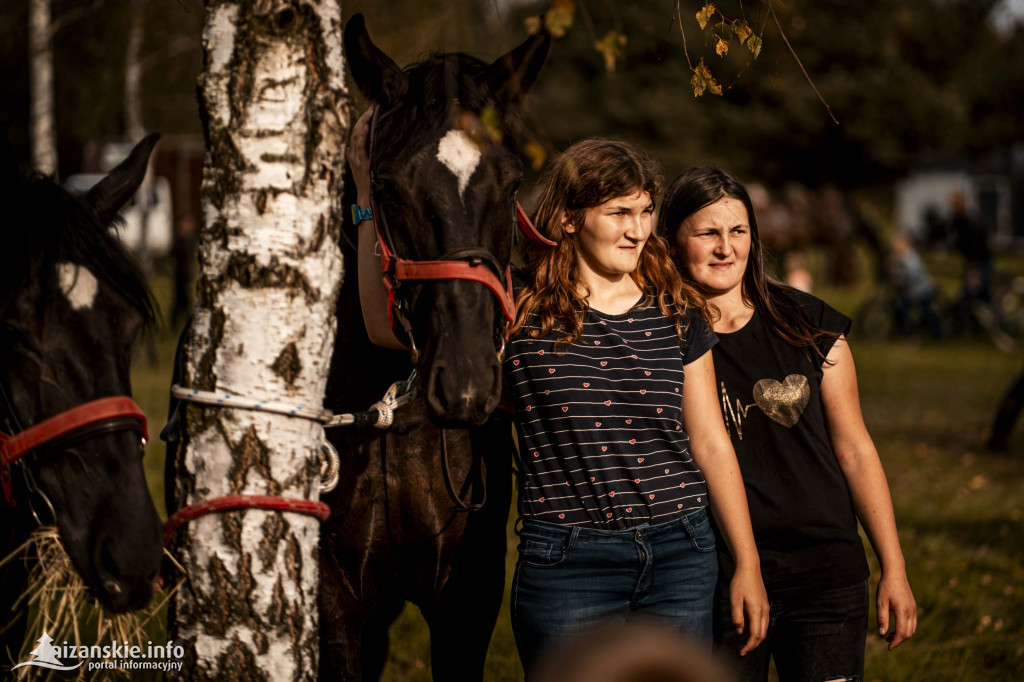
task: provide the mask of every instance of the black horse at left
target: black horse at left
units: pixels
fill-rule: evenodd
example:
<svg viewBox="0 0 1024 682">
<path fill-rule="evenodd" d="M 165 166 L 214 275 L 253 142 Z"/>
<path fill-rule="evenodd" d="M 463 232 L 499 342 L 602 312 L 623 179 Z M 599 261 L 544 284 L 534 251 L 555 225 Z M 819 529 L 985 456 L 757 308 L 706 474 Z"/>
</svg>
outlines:
<svg viewBox="0 0 1024 682">
<path fill-rule="evenodd" d="M 0 250 L 6 262 L 0 267 L 0 445 L 4 494 L 0 501 L 0 556 L 6 556 L 23 542 L 37 525 L 54 525 L 76 571 L 107 612 L 121 612 L 141 608 L 150 602 L 162 555 L 161 524 L 144 477 L 140 444 L 146 427 L 143 414 L 131 400 L 130 364 L 133 341 L 156 319 L 151 296 L 140 270 L 110 228 L 119 210 L 139 186 L 158 135 L 151 135 L 84 197 L 74 196 L 45 176 L 22 177 L 4 136 L 0 141 Z M 26 564 L 16 559 L 0 570 L 0 670 L 8 670 L 24 639 L 26 624 L 27 606 L 15 607 L 27 584 Z"/>
</svg>

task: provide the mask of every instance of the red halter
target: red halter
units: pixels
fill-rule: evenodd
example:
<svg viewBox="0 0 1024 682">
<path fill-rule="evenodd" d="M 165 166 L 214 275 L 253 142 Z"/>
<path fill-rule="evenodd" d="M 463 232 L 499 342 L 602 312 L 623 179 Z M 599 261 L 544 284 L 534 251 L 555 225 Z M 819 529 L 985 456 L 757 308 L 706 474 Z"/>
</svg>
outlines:
<svg viewBox="0 0 1024 682">
<path fill-rule="evenodd" d="M 91 425 L 127 418 L 138 420 L 143 440 L 148 440 L 147 424 L 144 412 L 129 396 L 114 396 L 91 401 L 62 412 L 16 434 L 10 435 L 0 432 L 0 480 L 2 484 L 4 496 L 10 505 L 14 507 L 14 500 L 11 488 L 11 465 L 27 453 L 55 440 Z"/>
<path fill-rule="evenodd" d="M 373 111 L 369 136 L 369 150 L 371 181 L 375 187 L 371 194 L 371 208 L 380 254 L 384 286 L 388 294 L 388 313 L 389 323 L 394 330 L 396 304 L 395 295 L 402 281 L 425 281 L 458 279 L 480 282 L 495 295 L 507 323 L 514 322 L 515 308 L 510 267 L 505 265 L 503 283 L 496 273 L 501 269 L 496 259 L 484 250 L 468 249 L 453 253 L 438 260 L 416 261 L 402 258 L 395 255 L 385 219 L 376 201 L 376 183 L 374 149 L 375 132 L 380 106 L 376 105 Z M 515 202 L 515 216 L 518 227 L 526 237 L 536 242 L 554 246 L 554 242 L 542 236 L 528 218 L 520 205 Z M 410 333 L 408 322 L 403 320 L 406 333 Z M 494 266 L 494 272 L 488 265 Z"/>
</svg>

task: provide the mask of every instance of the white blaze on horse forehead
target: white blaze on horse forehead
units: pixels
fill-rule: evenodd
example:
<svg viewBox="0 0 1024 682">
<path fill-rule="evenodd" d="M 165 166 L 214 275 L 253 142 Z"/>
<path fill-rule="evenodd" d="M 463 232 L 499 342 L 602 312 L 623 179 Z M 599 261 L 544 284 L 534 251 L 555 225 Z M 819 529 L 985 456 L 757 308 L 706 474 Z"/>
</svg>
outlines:
<svg viewBox="0 0 1024 682">
<path fill-rule="evenodd" d="M 98 281 L 88 268 L 72 263 L 59 263 L 57 267 L 59 286 L 74 310 L 87 309 L 93 305 L 98 289 Z"/>
<path fill-rule="evenodd" d="M 451 129 L 441 139 L 438 146 L 437 159 L 457 177 L 460 199 L 463 194 L 470 178 L 477 167 L 482 155 L 478 146 L 464 131 L 457 129 Z"/>
</svg>

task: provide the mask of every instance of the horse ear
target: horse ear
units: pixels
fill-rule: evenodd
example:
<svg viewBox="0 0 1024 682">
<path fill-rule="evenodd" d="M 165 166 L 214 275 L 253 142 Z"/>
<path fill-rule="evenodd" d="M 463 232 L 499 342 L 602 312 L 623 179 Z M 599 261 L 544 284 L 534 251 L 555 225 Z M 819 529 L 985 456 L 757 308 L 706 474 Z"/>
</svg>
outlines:
<svg viewBox="0 0 1024 682">
<path fill-rule="evenodd" d="M 518 105 L 538 76 L 549 51 L 551 40 L 551 34 L 543 29 L 528 38 L 521 44 L 492 63 L 481 77 L 481 82 L 495 102 L 503 110 L 507 110 Z"/>
<path fill-rule="evenodd" d="M 347 59 L 357 85 L 362 93 L 369 99 L 382 104 L 386 104 L 400 97 L 405 93 L 408 83 L 406 74 L 382 51 L 373 43 L 366 29 L 363 15 L 357 13 L 347 22 L 344 33 L 344 46 Z"/>
<path fill-rule="evenodd" d="M 93 208 L 104 223 L 110 223 L 117 215 L 119 210 L 136 191 L 144 178 L 147 169 L 149 157 L 160 135 L 153 132 L 137 144 L 127 158 L 117 166 L 88 192 L 84 200 Z"/>
</svg>

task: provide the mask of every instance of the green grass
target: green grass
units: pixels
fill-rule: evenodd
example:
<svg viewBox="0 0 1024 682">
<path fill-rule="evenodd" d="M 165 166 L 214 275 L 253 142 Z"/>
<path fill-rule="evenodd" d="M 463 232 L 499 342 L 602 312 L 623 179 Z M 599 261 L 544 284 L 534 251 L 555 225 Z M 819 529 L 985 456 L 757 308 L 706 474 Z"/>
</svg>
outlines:
<svg viewBox="0 0 1024 682">
<path fill-rule="evenodd" d="M 1022 357 L 1004 354 L 984 342 L 955 342 L 941 345 L 906 342 L 868 344 L 851 339 L 857 366 L 864 414 L 889 478 L 910 579 L 920 610 L 917 636 L 890 653 L 882 640 L 869 629 L 866 679 L 887 681 L 940 680 L 1017 680 L 1024 676 L 1024 530 L 1022 523 L 1024 479 L 1024 430 L 1020 424 L 1010 441 L 1012 456 L 993 456 L 981 450 L 995 407 L 1012 378 L 1021 370 Z M 151 489 L 161 512 L 164 446 L 157 436 L 165 421 L 170 370 L 177 330 L 158 332 L 151 347 L 157 364 L 151 364 L 144 347 L 133 375 L 135 397 L 149 415 L 151 439 L 145 461 Z M 430 680 L 429 639 L 417 608 L 409 605 L 391 629 L 391 654 L 383 677 L 390 682 Z M 485 679 L 495 682 L 519 680 L 522 675 L 509 625 L 508 589 L 488 655 Z M 851 291 L 819 291 L 825 298 L 847 313 L 854 311 L 864 287 Z M 944 286 L 954 287 L 957 268 L 948 262 L 930 260 Z M 167 281 L 158 278 L 155 289 L 164 311 L 169 309 Z M 515 537 L 509 532 L 506 581 L 511 580 L 515 549 Z M 872 589 L 878 577 L 877 564 L 869 550 L 873 570 Z M 1020 259 L 1001 265 L 1020 270 Z"/>
</svg>

